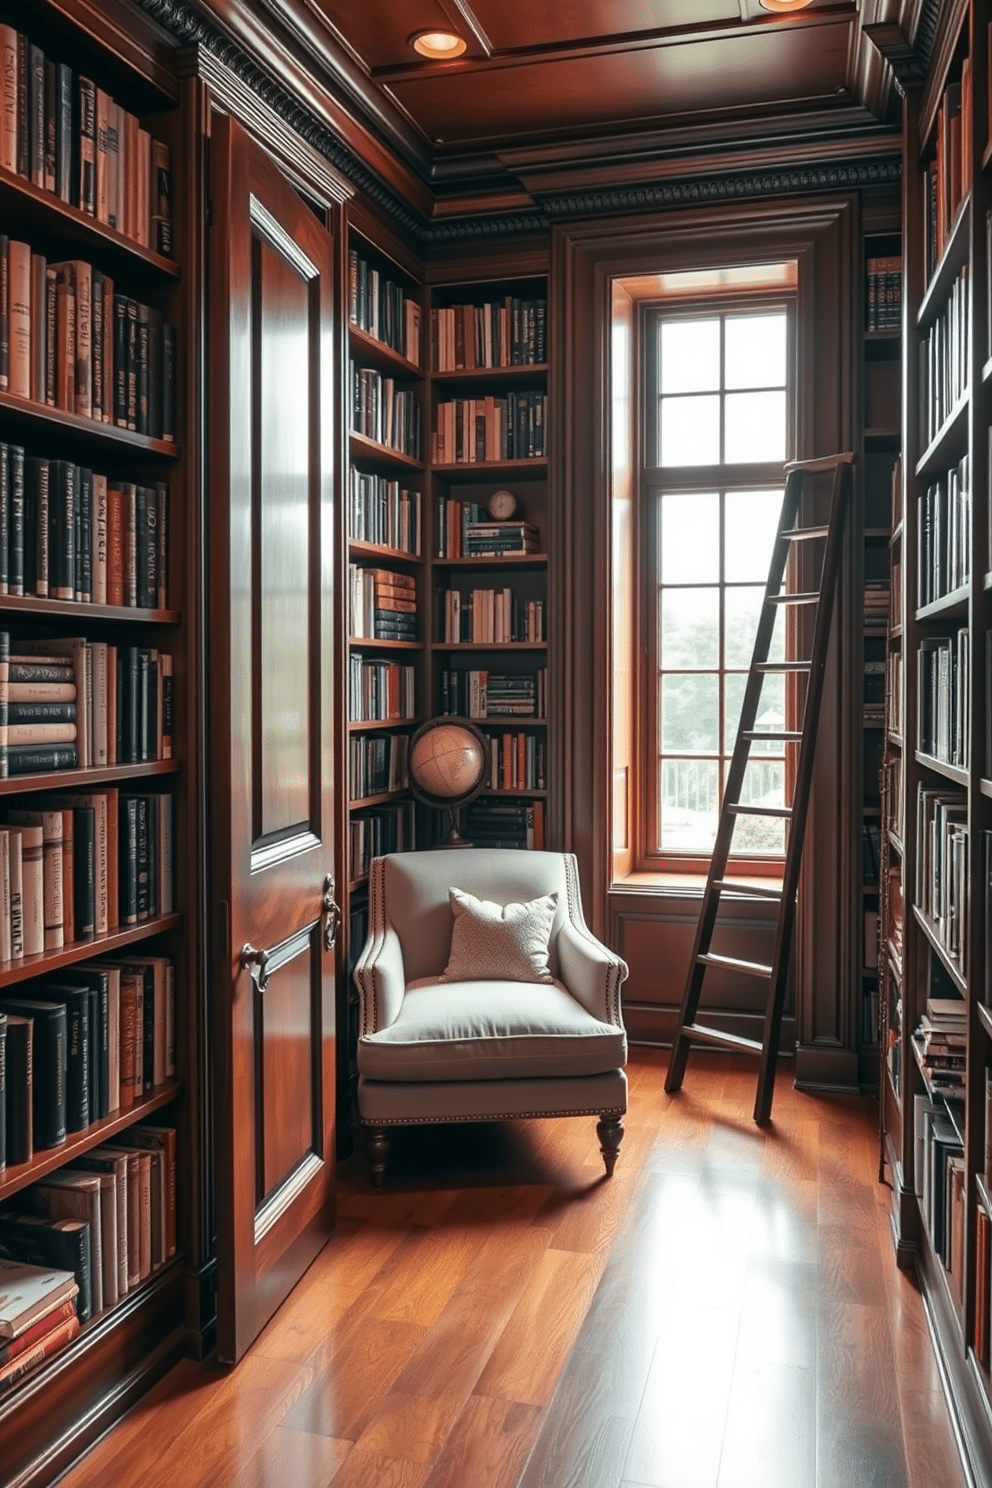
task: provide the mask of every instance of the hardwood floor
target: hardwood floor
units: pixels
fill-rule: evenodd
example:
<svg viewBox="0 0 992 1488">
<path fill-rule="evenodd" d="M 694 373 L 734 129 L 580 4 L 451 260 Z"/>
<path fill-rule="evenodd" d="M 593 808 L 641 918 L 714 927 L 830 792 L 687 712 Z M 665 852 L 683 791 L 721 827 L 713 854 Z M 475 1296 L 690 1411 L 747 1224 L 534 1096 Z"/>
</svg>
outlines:
<svg viewBox="0 0 992 1488">
<path fill-rule="evenodd" d="M 604 1180 L 592 1119 L 404 1131 L 396 1136 L 385 1193 L 372 1195 L 362 1161 L 342 1167 L 337 1234 L 237 1369 L 182 1363 L 62 1481 L 65 1488 L 95 1488 L 120 1480 L 161 1488 L 615 1488 L 965 1488 L 918 1292 L 894 1265 L 887 1222 L 888 1190 L 876 1182 L 876 1111 L 867 1099 L 799 1094 L 781 1072 L 771 1127 L 753 1126 L 754 1068 L 723 1055 L 693 1055 L 681 1095 L 663 1095 L 667 1055 L 635 1049 L 630 1066 L 631 1110 L 614 1180 Z"/>
</svg>

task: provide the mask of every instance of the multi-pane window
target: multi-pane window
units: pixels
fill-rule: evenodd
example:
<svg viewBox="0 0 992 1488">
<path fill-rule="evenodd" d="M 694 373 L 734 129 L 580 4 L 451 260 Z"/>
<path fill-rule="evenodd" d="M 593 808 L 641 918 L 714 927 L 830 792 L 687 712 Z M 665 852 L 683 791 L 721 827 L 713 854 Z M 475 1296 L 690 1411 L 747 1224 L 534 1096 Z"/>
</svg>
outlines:
<svg viewBox="0 0 992 1488">
<path fill-rule="evenodd" d="M 673 316 L 654 309 L 647 322 L 645 345 L 655 351 L 647 369 L 645 515 L 650 536 L 647 567 L 653 695 L 644 699 L 649 720 L 644 779 L 653 785 L 645 816 L 645 856 L 705 857 L 712 849 L 723 787 L 733 748 L 782 498 L 784 462 L 791 452 L 790 313 L 786 304 Z M 780 739 L 753 748 L 742 799 L 772 805 L 784 804 L 787 760 Z M 733 840 L 734 855 L 760 859 L 784 852 L 782 818 L 741 817 Z M 768 674 L 763 685 L 757 728 L 780 733 L 786 725 L 788 702 L 782 674 Z M 784 617 L 776 630 L 771 658 L 785 655 Z"/>
</svg>

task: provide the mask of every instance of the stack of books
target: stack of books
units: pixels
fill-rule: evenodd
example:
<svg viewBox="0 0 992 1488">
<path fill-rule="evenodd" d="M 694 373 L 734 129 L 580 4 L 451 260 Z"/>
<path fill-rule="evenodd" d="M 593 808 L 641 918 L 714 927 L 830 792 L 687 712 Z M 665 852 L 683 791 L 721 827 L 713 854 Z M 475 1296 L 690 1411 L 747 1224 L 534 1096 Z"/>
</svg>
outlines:
<svg viewBox="0 0 992 1488">
<path fill-rule="evenodd" d="M 963 1098 L 966 1063 L 967 1023 L 967 1008 L 963 999 L 944 997 L 929 997 L 914 1038 L 927 1079 L 933 1088 L 946 1096 Z"/>
<path fill-rule="evenodd" d="M 902 255 L 888 255 L 868 258 L 866 264 L 866 331 L 899 329 L 901 322 L 902 284 Z"/>
<path fill-rule="evenodd" d="M 512 553 L 538 553 L 540 549 L 539 531 L 535 525 L 521 521 L 470 521 L 465 527 L 465 556 L 495 556 Z"/>
<path fill-rule="evenodd" d="M 4 1396 L 27 1374 L 67 1346 L 79 1332 L 82 1323 L 75 1307 L 79 1288 L 73 1271 L 28 1264 L 7 1258 L 0 1243 L 0 1397 Z"/>
<path fill-rule="evenodd" d="M 386 569 L 365 567 L 351 563 L 349 567 L 350 633 L 353 638 L 413 641 L 417 640 L 417 606 L 415 581 L 413 576 Z"/>
<path fill-rule="evenodd" d="M 465 836 L 475 847 L 482 847 L 528 849 L 544 849 L 544 817 L 542 801 L 524 802 L 510 802 L 494 800 L 490 798 L 478 798 L 468 806 Z"/>
<path fill-rule="evenodd" d="M 447 715 L 460 715 L 475 719 L 498 717 L 545 717 L 546 669 L 542 668 L 535 674 L 502 674 L 480 669 L 444 669 L 442 673 L 441 712 Z"/>
</svg>

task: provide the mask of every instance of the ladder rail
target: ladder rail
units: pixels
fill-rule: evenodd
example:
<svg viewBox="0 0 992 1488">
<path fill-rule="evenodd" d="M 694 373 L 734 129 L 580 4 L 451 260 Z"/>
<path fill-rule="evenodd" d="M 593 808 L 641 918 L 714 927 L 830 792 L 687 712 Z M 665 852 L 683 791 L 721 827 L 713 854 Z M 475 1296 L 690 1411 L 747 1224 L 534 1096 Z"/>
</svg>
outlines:
<svg viewBox="0 0 992 1488">
<path fill-rule="evenodd" d="M 761 1125 L 770 1118 L 775 1068 L 782 1018 L 820 711 L 841 554 L 853 455 L 844 454 L 789 463 L 782 507 L 734 745 L 692 949 L 692 955 L 664 1088 L 670 1093 L 681 1087 L 693 1037 L 760 1052 L 760 1067 L 753 1119 Z M 736 820 L 744 814 L 787 816 L 789 823 L 772 961 L 761 1043 L 723 1035 L 717 1029 L 704 1029 L 696 1020 L 707 965 L 725 965 L 733 959 L 709 955 L 724 883 L 730 891 L 726 871 Z M 827 473 L 833 473 L 827 526 L 808 529 L 826 537 L 821 567 L 810 658 L 802 663 L 768 663 L 767 657 L 782 601 L 781 587 L 793 541 L 804 531 L 796 528 L 806 476 Z M 773 671 L 794 672 L 809 670 L 801 731 L 783 731 L 788 741 L 799 745 L 791 808 L 738 809 L 752 744 L 763 736 L 754 727 L 764 677 Z M 793 597 L 807 603 L 808 593 Z"/>
</svg>

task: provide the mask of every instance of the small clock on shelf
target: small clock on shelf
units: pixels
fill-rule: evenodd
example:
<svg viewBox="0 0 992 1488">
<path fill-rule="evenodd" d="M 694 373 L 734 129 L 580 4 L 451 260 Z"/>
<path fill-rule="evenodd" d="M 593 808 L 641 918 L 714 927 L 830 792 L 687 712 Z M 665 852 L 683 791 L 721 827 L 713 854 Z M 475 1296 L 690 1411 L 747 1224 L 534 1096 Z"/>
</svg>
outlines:
<svg viewBox="0 0 992 1488">
<path fill-rule="evenodd" d="M 488 510 L 491 517 L 497 521 L 507 521 L 511 519 L 517 510 L 517 499 L 511 491 L 503 489 L 493 493 L 488 502 Z"/>
</svg>

